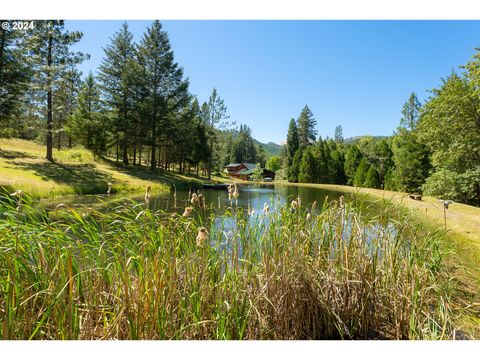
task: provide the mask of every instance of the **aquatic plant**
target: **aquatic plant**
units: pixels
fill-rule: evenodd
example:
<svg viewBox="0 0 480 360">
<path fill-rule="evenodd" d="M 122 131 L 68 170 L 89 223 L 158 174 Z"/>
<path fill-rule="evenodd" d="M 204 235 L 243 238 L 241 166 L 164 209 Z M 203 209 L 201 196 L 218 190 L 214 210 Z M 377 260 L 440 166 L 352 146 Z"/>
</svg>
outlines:
<svg viewBox="0 0 480 360">
<path fill-rule="evenodd" d="M 9 195 L 0 198 L 0 337 L 7 339 L 356 339 L 382 338 L 405 339 L 450 339 L 456 330 L 452 321 L 452 282 L 446 271 L 438 242 L 441 234 L 420 229 L 406 216 L 391 216 L 396 208 L 385 205 L 376 217 L 367 217 L 366 211 L 345 201 L 342 208 L 337 202 L 326 203 L 319 209 L 299 206 L 294 214 L 288 205 L 271 212 L 267 203 L 264 213 L 250 216 L 240 208 L 233 212 L 229 208 L 219 219 L 190 207 L 191 218 L 158 210 L 154 212 L 133 201 L 102 213 L 95 210 L 87 211 L 64 206 L 58 208 L 55 221 L 46 211 L 33 206 L 30 198 L 24 194 L 24 210 L 19 214 L 16 203 Z"/>
</svg>

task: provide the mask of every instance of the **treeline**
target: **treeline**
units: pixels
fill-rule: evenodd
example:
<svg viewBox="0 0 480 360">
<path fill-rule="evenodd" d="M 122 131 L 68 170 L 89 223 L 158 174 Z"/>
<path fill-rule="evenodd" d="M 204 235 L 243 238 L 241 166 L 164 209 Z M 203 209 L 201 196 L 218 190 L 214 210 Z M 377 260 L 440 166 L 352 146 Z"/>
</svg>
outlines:
<svg viewBox="0 0 480 360">
<path fill-rule="evenodd" d="M 478 48 L 476 53 L 460 74 L 454 72 L 447 78 L 442 80 L 440 88 L 431 90 L 431 95 L 422 105 L 418 100 L 416 94 L 412 93 L 403 107 L 399 126 L 392 136 L 384 138 L 365 136 L 351 143 L 346 144 L 343 139 L 341 126 L 336 127 L 334 139 L 316 139 L 315 120 L 307 105 L 297 120 L 292 119 L 289 126 L 285 151 L 282 161 L 282 168 L 277 174 L 277 178 L 282 178 L 292 182 L 345 184 L 357 186 L 424 194 L 480 206 L 480 53 Z"/>
<path fill-rule="evenodd" d="M 192 167 L 210 177 L 212 171 L 219 172 L 228 161 L 266 162 L 266 155 L 260 146 L 254 146 L 250 129 L 243 125 L 237 132 L 228 121 L 227 108 L 214 87 L 208 101 L 201 104 L 189 91 L 189 80 L 184 77 L 183 70 L 175 61 L 169 38 L 159 21 L 155 21 L 146 30 L 139 43 L 135 43 L 126 22 L 104 48 L 104 56 L 96 75 L 90 73 L 83 78 L 77 67 L 89 55 L 70 51 L 71 46 L 81 40 L 82 32 L 66 32 L 63 21 L 35 21 L 34 29 L 23 32 L 18 30 L 0 29 L 0 136 L 39 140 L 46 144 L 46 159 L 53 161 L 53 149 L 82 145 L 98 156 L 107 157 L 125 165 L 145 165 L 153 169 L 175 169 L 181 172 L 190 171 Z"/>
</svg>

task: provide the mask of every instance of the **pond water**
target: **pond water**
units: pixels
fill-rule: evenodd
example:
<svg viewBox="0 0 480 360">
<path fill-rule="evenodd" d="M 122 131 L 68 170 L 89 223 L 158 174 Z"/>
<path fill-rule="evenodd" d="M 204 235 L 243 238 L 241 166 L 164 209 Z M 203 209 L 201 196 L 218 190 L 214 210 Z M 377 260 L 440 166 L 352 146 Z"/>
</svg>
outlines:
<svg viewBox="0 0 480 360">
<path fill-rule="evenodd" d="M 237 200 L 229 200 L 227 190 L 203 189 L 196 192 L 204 196 L 207 209 L 214 212 L 223 214 L 228 207 L 254 209 L 255 213 L 263 212 L 264 204 L 268 204 L 271 211 L 300 196 L 302 207 L 310 206 L 315 200 L 319 208 L 327 198 L 329 202 L 337 199 L 345 193 L 315 188 L 302 187 L 279 184 L 237 184 L 239 195 Z M 88 195 L 68 197 L 52 200 L 42 204 L 51 211 L 58 203 L 64 203 L 73 207 L 93 207 L 101 211 L 106 211 L 128 200 L 134 200 L 144 204 L 144 196 L 137 194 L 129 197 L 124 194 L 108 198 L 104 195 Z M 182 213 L 187 206 L 191 206 L 190 199 L 194 191 L 181 190 L 174 192 L 158 194 L 152 193 L 149 207 L 151 211 L 161 210 Z"/>
</svg>

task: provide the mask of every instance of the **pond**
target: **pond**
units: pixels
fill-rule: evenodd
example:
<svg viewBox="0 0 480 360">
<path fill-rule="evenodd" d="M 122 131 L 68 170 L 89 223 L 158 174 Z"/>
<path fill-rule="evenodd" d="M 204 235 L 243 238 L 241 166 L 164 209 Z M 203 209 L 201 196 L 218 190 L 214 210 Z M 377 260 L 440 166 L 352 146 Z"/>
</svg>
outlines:
<svg viewBox="0 0 480 360">
<path fill-rule="evenodd" d="M 205 196 L 205 203 L 208 210 L 218 214 L 223 214 L 228 207 L 236 208 L 253 209 L 256 214 L 263 212 L 265 203 L 273 210 L 300 196 L 302 208 L 316 201 L 319 207 L 327 198 L 328 201 L 337 200 L 344 193 L 322 189 L 279 184 L 237 184 L 239 195 L 237 200 L 229 201 L 228 190 L 203 189 L 196 192 Z M 149 207 L 151 211 L 161 210 L 182 213 L 187 206 L 191 206 L 190 199 L 194 191 L 178 190 L 167 194 L 159 194 L 152 193 Z M 113 196 L 109 199 L 105 196 L 86 195 L 82 196 L 68 197 L 45 204 L 47 208 L 52 209 L 59 203 L 64 203 L 74 207 L 94 207 L 98 210 L 108 210 L 127 200 L 126 196 Z M 144 196 L 135 195 L 127 198 L 142 203 L 144 202 Z"/>
</svg>

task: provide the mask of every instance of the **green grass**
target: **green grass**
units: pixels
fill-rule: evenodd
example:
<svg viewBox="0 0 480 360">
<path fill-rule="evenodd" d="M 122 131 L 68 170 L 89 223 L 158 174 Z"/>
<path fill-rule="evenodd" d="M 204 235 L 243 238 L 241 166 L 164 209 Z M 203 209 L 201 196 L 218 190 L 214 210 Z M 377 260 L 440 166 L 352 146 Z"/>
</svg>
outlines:
<svg viewBox="0 0 480 360">
<path fill-rule="evenodd" d="M 450 339 L 458 330 L 454 325 L 455 310 L 454 301 L 455 288 L 444 265 L 444 254 L 438 245 L 444 233 L 417 227 L 407 213 L 398 214 L 397 206 L 388 203 L 377 204 L 382 210 L 372 217 L 368 207 L 346 203 L 345 208 L 334 202 L 325 204 L 320 212 L 311 205 L 296 211 L 286 207 L 250 219 L 241 209 L 227 208 L 220 224 L 212 228 L 214 217 L 207 211 L 196 209 L 189 218 L 161 211 L 151 212 L 142 204 L 132 202 L 103 213 L 61 207 L 55 210 L 56 222 L 43 211 L 29 205 L 30 200 L 27 196 L 18 212 L 16 199 L 5 197 L 0 202 L 0 335 L 3 339 L 366 339 L 373 338 L 412 339 Z M 202 226 L 211 230 L 207 241 L 200 247 L 195 238 Z M 227 228 L 230 216 L 235 219 L 237 227 Z"/>
<path fill-rule="evenodd" d="M 206 179 L 192 175 L 181 175 L 166 171 L 159 171 L 153 172 L 142 166 L 121 166 L 107 159 L 95 159 L 91 152 L 80 148 L 59 151 L 55 150 L 53 154 L 55 162 L 51 163 L 45 160 L 45 147 L 30 141 L 15 139 L 0 139 L 0 187 L 7 188 L 7 193 L 19 189 L 41 198 L 51 198 L 75 194 L 101 194 L 107 191 L 109 182 L 113 183 L 112 193 L 128 193 L 143 192 L 147 185 L 151 185 L 155 193 L 166 192 L 173 187 L 180 189 L 199 188 Z M 222 179 L 213 179 L 220 182 Z"/>
</svg>

